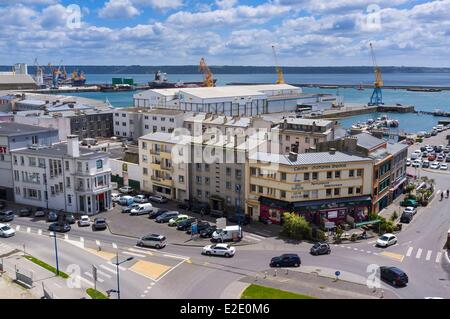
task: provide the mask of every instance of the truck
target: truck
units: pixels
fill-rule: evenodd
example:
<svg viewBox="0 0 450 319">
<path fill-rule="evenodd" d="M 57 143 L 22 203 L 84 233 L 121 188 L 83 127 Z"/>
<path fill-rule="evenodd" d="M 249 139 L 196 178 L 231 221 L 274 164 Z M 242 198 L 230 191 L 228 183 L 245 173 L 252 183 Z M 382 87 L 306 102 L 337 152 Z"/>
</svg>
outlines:
<svg viewBox="0 0 450 319">
<path fill-rule="evenodd" d="M 238 241 L 242 239 L 242 231 L 240 226 L 236 225 L 234 226 L 226 226 L 226 227 L 222 229 L 218 229 L 214 232 L 212 236 L 212 240 L 217 242 L 234 241 Z"/>
</svg>

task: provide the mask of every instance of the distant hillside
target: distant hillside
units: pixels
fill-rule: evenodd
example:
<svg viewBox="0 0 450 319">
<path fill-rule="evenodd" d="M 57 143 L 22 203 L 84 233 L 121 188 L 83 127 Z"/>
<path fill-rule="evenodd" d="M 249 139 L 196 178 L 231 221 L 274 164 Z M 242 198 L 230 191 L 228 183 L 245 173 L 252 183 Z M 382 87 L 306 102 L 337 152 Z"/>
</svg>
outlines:
<svg viewBox="0 0 450 319">
<path fill-rule="evenodd" d="M 176 66 L 141 66 L 137 65 L 131 66 L 90 66 L 66 66 L 66 70 L 70 73 L 74 70 L 80 69 L 89 74 L 152 74 L 158 70 L 171 74 L 199 74 L 198 66 L 194 65 Z M 289 74 L 365 74 L 373 72 L 373 68 L 368 66 L 352 66 L 348 67 L 283 67 L 284 73 Z M 265 74 L 274 73 L 274 67 L 268 66 L 210 66 L 212 72 L 216 74 Z M 450 68 L 407 67 L 391 67 L 382 67 L 383 73 L 450 73 Z M 12 66 L 0 66 L 0 71 L 10 71 Z M 35 66 L 29 66 L 29 73 L 35 73 Z M 49 73 L 48 67 L 45 73 Z"/>
</svg>

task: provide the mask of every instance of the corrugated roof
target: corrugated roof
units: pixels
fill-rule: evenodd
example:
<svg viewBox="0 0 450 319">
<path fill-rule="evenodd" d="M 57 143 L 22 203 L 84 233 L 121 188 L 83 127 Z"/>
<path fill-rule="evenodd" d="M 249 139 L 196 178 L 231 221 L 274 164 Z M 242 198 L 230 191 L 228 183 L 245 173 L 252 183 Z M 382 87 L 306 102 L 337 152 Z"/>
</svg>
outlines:
<svg viewBox="0 0 450 319">
<path fill-rule="evenodd" d="M 58 143 L 53 145 L 49 147 L 44 147 L 37 149 L 26 148 L 14 150 L 12 152 L 23 154 L 42 156 L 53 157 L 68 157 L 67 143 Z M 107 153 L 100 151 L 96 150 L 92 150 L 80 147 L 80 159 L 93 159 L 107 155 Z"/>
<path fill-rule="evenodd" d="M 352 162 L 369 161 L 373 161 L 369 158 L 361 157 L 359 156 L 346 154 L 341 152 L 336 152 L 332 154 L 328 152 L 306 153 L 298 154 L 295 161 L 290 160 L 288 155 L 277 154 L 271 153 L 259 152 L 249 156 L 249 160 L 258 160 L 264 162 L 275 163 L 294 166 L 297 165 L 307 165 L 322 164 L 341 163 Z"/>
<path fill-rule="evenodd" d="M 202 99 L 215 98 L 224 98 L 248 96 L 258 96 L 264 99 L 265 94 L 259 91 L 250 89 L 243 86 L 221 86 L 219 87 L 210 87 L 190 88 L 186 88 L 180 89 L 180 94 L 189 94 Z"/>
</svg>

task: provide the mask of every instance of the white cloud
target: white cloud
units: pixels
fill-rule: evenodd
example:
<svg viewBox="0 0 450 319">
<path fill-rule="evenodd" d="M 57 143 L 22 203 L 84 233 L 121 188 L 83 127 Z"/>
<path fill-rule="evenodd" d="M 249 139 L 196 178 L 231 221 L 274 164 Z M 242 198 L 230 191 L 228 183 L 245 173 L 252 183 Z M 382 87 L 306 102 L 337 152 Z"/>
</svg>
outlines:
<svg viewBox="0 0 450 319">
<path fill-rule="evenodd" d="M 134 7 L 132 2 L 129 0 L 110 0 L 105 3 L 103 7 L 99 11 L 99 17 L 106 19 L 127 19 L 140 15 L 140 11 Z"/>
<path fill-rule="evenodd" d="M 175 9 L 181 7 L 183 4 L 183 0 L 131 0 L 134 5 L 145 6 L 149 6 L 156 9 Z"/>
<path fill-rule="evenodd" d="M 216 0 L 216 5 L 221 9 L 229 9 L 235 6 L 238 2 L 237 0 Z"/>
</svg>

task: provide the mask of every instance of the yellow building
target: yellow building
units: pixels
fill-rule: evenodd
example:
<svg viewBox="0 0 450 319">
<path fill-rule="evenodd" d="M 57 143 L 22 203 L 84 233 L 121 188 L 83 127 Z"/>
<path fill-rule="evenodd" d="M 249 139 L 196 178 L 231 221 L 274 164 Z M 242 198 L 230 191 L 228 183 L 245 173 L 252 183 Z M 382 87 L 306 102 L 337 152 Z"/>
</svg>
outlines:
<svg viewBox="0 0 450 319">
<path fill-rule="evenodd" d="M 343 222 L 358 222 L 366 220 L 371 207 L 371 202 L 373 163 L 372 159 L 333 151 L 328 152 L 281 155 L 282 154 L 257 153 L 250 156 L 246 164 L 246 213 L 255 220 L 260 218 L 267 219 L 275 223 L 280 223 L 283 212 L 296 212 L 317 224 L 326 221 L 338 223 Z"/>
<path fill-rule="evenodd" d="M 182 201 L 189 198 L 189 173 L 187 161 L 190 137 L 173 137 L 171 133 L 156 132 L 146 135 L 139 138 L 139 163 L 142 173 L 141 189 L 146 192 L 152 193 L 164 196 L 167 198 Z"/>
</svg>

